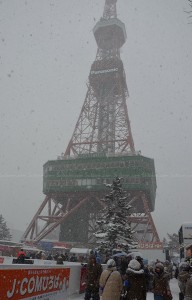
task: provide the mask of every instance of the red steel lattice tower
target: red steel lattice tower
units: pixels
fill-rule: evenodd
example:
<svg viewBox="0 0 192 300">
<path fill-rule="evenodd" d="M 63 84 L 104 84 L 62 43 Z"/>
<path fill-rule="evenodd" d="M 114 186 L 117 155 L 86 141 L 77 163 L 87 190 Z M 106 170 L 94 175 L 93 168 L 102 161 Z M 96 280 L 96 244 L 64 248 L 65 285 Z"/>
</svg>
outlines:
<svg viewBox="0 0 192 300">
<path fill-rule="evenodd" d="M 73 134 L 66 151 L 64 155 L 76 155 L 84 153 L 104 152 L 109 153 L 119 153 L 130 151 L 135 152 L 134 146 L 128 114 L 126 100 L 128 96 L 128 92 L 123 64 L 120 58 L 120 50 L 126 39 L 126 33 L 124 24 L 117 18 L 116 7 L 116 1 L 106 1 L 103 17 L 96 25 L 93 30 L 98 47 L 96 58 L 91 67 L 88 90 L 80 115 Z"/>
<path fill-rule="evenodd" d="M 78 240 L 79 234 L 72 224 L 76 224 L 86 235 L 78 241 L 88 241 L 85 236 L 89 234 L 90 219 L 94 219 L 97 212 L 95 202 L 101 206 L 100 199 L 104 192 L 93 187 L 99 187 L 99 179 L 102 184 L 108 182 L 91 175 L 91 179 L 83 173 L 86 180 L 86 189 L 83 190 L 83 179 L 79 179 L 77 161 L 75 166 L 69 165 L 70 158 L 75 157 L 79 159 L 86 156 L 90 159 L 91 155 L 95 155 L 120 156 L 127 155 L 140 159 L 135 151 L 128 113 L 127 106 L 128 90 L 126 82 L 126 77 L 122 61 L 120 55 L 120 49 L 126 41 L 126 34 L 125 25 L 117 17 L 116 4 L 117 0 L 106 0 L 104 10 L 103 16 L 95 26 L 93 31 L 98 48 L 95 60 L 92 65 L 90 70 L 87 94 L 76 125 L 73 133 L 64 155 L 55 163 L 51 164 L 47 163 L 44 167 L 44 191 L 46 198 L 31 222 L 24 235 L 24 239 L 32 240 L 37 242 L 61 224 L 61 229 L 60 240 Z M 153 191 L 148 193 L 146 188 L 141 185 L 144 175 L 141 175 L 140 186 L 135 191 L 130 191 L 130 195 L 132 202 L 135 206 L 135 210 L 130 219 L 137 233 L 137 240 L 142 241 L 160 241 L 150 212 L 154 209 L 154 204 L 151 204 L 149 199 L 152 192 L 155 196 L 156 183 L 153 179 Z M 68 176 L 66 172 L 67 168 L 73 169 L 74 168 L 77 174 L 74 181 L 74 175 Z M 44 227 L 39 230 L 38 220 L 45 221 Z M 144 185 L 150 185 L 146 178 Z M 111 180 L 115 173 L 111 170 Z M 47 213 L 43 215 L 43 210 L 47 208 Z M 59 171 L 60 177 L 53 170 Z M 82 161 L 78 165 L 82 167 Z M 80 219 L 78 213 L 82 215 Z M 98 167 L 98 163 L 94 165 Z M 69 186 L 73 186 L 72 190 Z"/>
</svg>

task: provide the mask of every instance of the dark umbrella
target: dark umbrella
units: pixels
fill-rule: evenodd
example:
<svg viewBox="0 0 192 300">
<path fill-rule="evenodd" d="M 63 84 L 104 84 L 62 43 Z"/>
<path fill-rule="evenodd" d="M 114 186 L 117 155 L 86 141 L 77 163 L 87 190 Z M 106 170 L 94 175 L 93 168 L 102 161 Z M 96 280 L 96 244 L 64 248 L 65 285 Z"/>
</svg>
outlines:
<svg viewBox="0 0 192 300">
<path fill-rule="evenodd" d="M 119 252 L 119 253 L 113 255 L 113 257 L 116 257 L 127 256 L 127 253 L 123 252 Z"/>
</svg>

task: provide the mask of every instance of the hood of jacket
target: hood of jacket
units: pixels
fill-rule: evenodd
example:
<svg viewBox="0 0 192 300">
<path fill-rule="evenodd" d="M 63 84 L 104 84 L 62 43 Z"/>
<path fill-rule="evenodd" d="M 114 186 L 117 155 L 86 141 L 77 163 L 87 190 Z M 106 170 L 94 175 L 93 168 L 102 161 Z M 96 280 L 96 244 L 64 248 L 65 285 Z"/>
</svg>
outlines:
<svg viewBox="0 0 192 300">
<path fill-rule="evenodd" d="M 169 279 L 170 276 L 169 273 L 168 273 L 164 271 L 161 273 L 154 272 L 154 276 L 158 278 L 164 278 Z"/>
<path fill-rule="evenodd" d="M 180 273 L 179 271 L 178 280 L 182 282 L 188 281 L 187 280 L 190 276 L 190 274 L 186 271 L 181 271 Z"/>
<path fill-rule="evenodd" d="M 137 270 L 133 270 L 135 269 L 128 268 L 126 271 L 127 274 L 131 274 L 129 273 L 136 274 L 143 274 L 144 272 L 144 270 L 143 269 Z"/>
</svg>

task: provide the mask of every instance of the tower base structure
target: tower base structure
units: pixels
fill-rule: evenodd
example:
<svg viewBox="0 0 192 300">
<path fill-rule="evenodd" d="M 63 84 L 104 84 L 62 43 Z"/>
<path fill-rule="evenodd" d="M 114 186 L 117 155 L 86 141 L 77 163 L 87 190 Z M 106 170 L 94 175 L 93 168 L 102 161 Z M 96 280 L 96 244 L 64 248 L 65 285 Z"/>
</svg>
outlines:
<svg viewBox="0 0 192 300">
<path fill-rule="evenodd" d="M 141 156 L 139 152 L 134 155 L 130 155 L 130 153 L 117 155 L 98 154 L 82 155 L 72 158 L 63 157 L 55 161 L 48 161 L 44 166 L 44 192 L 46 195 L 45 199 L 24 234 L 24 240 L 37 243 L 44 238 L 57 227 L 60 226 L 60 233 L 59 240 L 61 241 L 85 244 L 90 244 L 94 243 L 93 235 L 98 212 L 105 206 L 103 199 L 108 191 L 106 185 L 111 183 L 116 176 L 123 177 L 123 188 L 128 195 L 128 201 L 132 208 L 132 213 L 128 220 L 135 232 L 134 236 L 136 241 L 141 242 L 160 242 L 159 237 L 152 218 L 151 213 L 154 209 L 156 189 L 156 184 L 154 164 L 154 160 Z"/>
</svg>

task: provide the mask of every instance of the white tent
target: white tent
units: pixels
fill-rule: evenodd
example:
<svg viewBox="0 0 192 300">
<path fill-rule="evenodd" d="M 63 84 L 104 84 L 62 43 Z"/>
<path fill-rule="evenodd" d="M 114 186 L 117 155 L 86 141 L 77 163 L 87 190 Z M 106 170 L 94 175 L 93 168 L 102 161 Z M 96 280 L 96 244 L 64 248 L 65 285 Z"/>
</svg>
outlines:
<svg viewBox="0 0 192 300">
<path fill-rule="evenodd" d="M 24 245 L 20 247 L 25 251 L 33 252 L 37 252 L 41 251 L 44 252 L 44 251 L 35 247 L 25 246 Z"/>
<path fill-rule="evenodd" d="M 70 249 L 63 246 L 53 246 L 53 248 L 51 249 L 56 250 L 67 250 Z"/>
<path fill-rule="evenodd" d="M 85 248 L 71 248 L 70 251 L 70 253 L 75 254 L 81 254 L 88 255 L 89 254 L 91 249 Z"/>
</svg>

